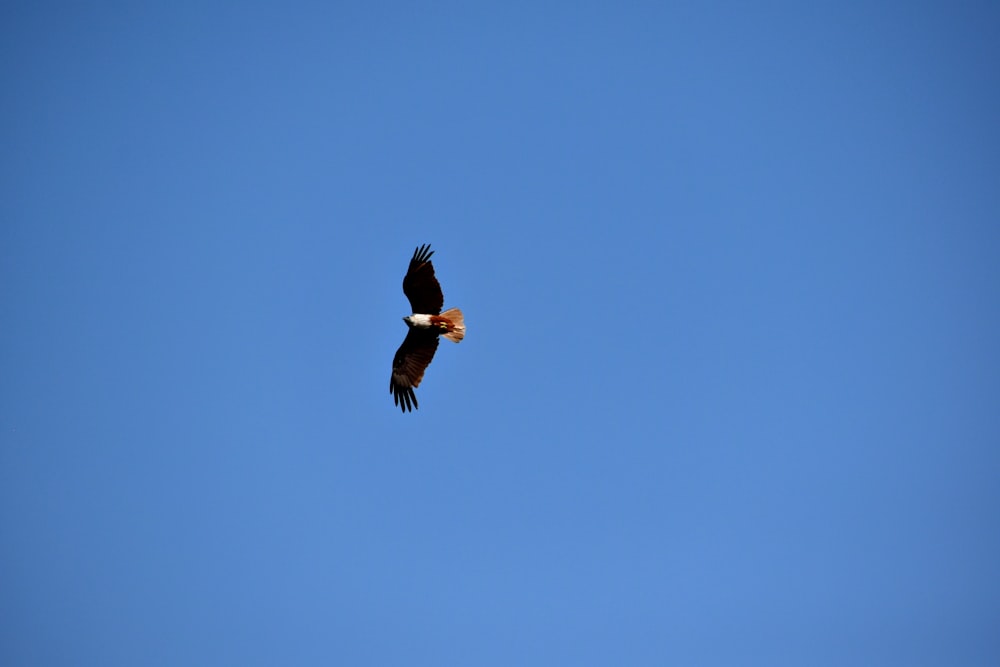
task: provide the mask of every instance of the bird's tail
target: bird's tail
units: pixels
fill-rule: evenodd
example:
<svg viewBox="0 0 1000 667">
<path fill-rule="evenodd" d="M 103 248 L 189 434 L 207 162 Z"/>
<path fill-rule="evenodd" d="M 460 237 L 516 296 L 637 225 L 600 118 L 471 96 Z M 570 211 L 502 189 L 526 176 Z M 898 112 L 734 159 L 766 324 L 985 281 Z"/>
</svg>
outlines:
<svg viewBox="0 0 1000 667">
<path fill-rule="evenodd" d="M 440 317 L 445 320 L 446 332 L 442 334 L 443 337 L 453 342 L 457 343 L 464 339 L 465 333 L 464 317 L 462 311 L 457 308 L 452 308 L 441 313 Z"/>
</svg>

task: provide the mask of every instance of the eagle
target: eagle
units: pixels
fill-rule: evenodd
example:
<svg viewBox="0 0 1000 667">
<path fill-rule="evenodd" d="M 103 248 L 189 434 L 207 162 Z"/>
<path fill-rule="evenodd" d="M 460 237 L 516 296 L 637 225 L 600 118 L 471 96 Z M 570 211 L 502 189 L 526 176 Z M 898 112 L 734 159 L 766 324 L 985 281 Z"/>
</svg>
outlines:
<svg viewBox="0 0 1000 667">
<path fill-rule="evenodd" d="M 439 344 L 439 336 L 457 343 L 465 337 L 464 315 L 457 307 L 441 312 L 444 301 L 443 292 L 437 279 L 430 259 L 433 254 L 428 243 L 415 249 L 402 284 L 403 291 L 411 304 L 412 314 L 402 318 L 408 327 L 407 335 L 393 358 L 390 388 L 395 403 L 404 413 L 419 407 L 414 391 L 419 385 L 427 367 L 431 362 Z"/>
</svg>

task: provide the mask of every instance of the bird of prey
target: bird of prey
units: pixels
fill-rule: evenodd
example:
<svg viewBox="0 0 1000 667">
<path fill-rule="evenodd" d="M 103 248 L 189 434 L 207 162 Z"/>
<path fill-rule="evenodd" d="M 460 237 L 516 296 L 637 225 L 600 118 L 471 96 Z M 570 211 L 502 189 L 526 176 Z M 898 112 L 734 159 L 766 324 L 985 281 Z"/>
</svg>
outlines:
<svg viewBox="0 0 1000 667">
<path fill-rule="evenodd" d="M 433 254 L 428 243 L 415 249 L 402 285 L 404 293 L 411 304 L 412 314 L 402 318 L 408 327 L 408 333 L 394 356 L 390 381 L 390 391 L 393 395 L 395 405 L 399 406 L 404 413 L 419 406 L 413 389 L 419 386 L 427 367 L 431 362 L 438 346 L 440 336 L 458 344 L 465 336 L 464 318 L 460 309 L 454 308 L 441 312 L 444 301 L 443 294 L 430 259 Z"/>
</svg>

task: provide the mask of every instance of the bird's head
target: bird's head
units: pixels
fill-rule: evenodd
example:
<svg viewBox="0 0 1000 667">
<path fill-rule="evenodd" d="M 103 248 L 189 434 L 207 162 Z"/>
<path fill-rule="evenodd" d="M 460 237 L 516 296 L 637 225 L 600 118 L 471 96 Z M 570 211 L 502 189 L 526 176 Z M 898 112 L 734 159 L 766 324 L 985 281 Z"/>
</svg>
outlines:
<svg viewBox="0 0 1000 667">
<path fill-rule="evenodd" d="M 413 324 L 411 316 L 405 316 L 401 319 L 409 326 L 412 326 Z"/>
</svg>

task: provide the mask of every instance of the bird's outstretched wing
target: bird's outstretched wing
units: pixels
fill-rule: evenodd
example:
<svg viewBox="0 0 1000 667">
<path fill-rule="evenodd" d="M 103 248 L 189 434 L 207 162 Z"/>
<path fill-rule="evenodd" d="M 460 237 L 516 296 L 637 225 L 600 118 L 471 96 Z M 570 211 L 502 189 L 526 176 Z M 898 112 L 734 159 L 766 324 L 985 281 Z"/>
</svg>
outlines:
<svg viewBox="0 0 1000 667">
<path fill-rule="evenodd" d="M 404 413 L 419 406 L 413 389 L 419 386 L 427 367 L 431 362 L 438 346 L 440 340 L 434 331 L 411 328 L 406 337 L 394 356 L 392 372 L 390 380 L 390 390 L 393 395 L 395 404 L 399 406 Z"/>
<path fill-rule="evenodd" d="M 444 301 L 441 287 L 435 276 L 433 267 L 430 258 L 433 254 L 428 243 L 416 249 L 410 261 L 408 270 L 403 282 L 403 290 L 412 307 L 412 313 L 421 314 L 440 314 Z"/>
</svg>

